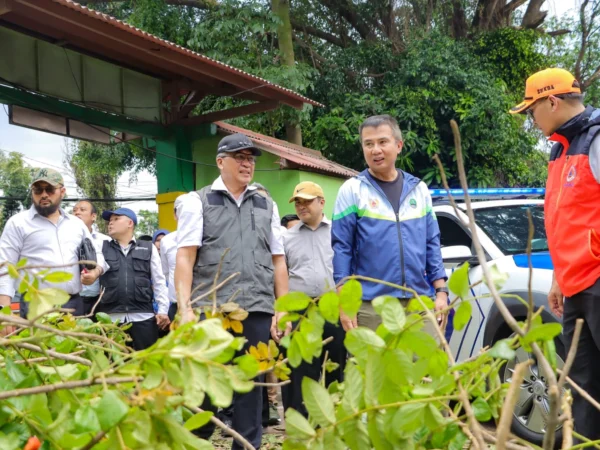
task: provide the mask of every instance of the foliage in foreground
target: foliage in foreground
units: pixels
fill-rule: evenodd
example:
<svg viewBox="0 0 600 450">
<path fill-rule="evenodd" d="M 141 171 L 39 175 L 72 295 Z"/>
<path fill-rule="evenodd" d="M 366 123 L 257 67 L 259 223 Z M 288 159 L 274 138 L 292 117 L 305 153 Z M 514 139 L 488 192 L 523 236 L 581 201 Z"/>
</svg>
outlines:
<svg viewBox="0 0 600 450">
<path fill-rule="evenodd" d="M 211 449 L 212 443 L 198 439 L 190 431 L 211 421 L 211 412 L 198 412 L 197 408 L 207 395 L 215 406 L 229 406 L 234 392 L 247 392 L 254 386 L 252 380 L 261 369 L 276 369 L 282 378 L 287 371 L 273 344 L 262 345 L 239 357 L 234 357 L 245 341 L 225 331 L 223 322 L 237 321 L 245 316 L 232 304 L 219 310 L 212 318 L 179 326 L 149 349 L 135 353 L 126 347 L 126 334 L 103 313 L 96 314 L 97 322 L 55 312 L 52 307 L 67 300 L 65 294 L 54 288 L 39 289 L 39 280 L 59 282 L 68 279 L 69 273 L 47 271 L 34 277 L 23 262 L 8 269 L 11 276 L 21 279 L 20 289 L 31 303 L 30 321 L 12 317 L 6 308 L 0 315 L 0 326 L 15 324 L 22 327 L 19 333 L 0 340 L 0 449 L 21 449 L 31 436 L 38 436 L 44 449 L 117 449 Z M 405 311 L 395 297 L 378 297 L 373 304 L 384 321 L 376 332 L 360 327 L 347 332 L 345 344 L 351 356 L 345 372 L 345 382 L 325 387 L 322 382 L 303 379 L 302 390 L 309 416 L 308 420 L 290 408 L 286 413 L 287 433 L 285 449 L 391 449 L 462 448 L 468 439 L 462 392 L 467 392 L 476 420 L 483 422 L 499 417 L 507 387 L 500 383 L 498 372 L 504 361 L 513 357 L 517 339 L 499 341 L 493 348 L 466 362 L 455 364 L 433 337 L 423 331 L 425 307 L 432 307 L 432 300 L 416 296 Z M 276 309 L 287 313 L 280 323 L 283 328 L 286 320 L 299 321 L 298 327 L 283 341 L 292 368 L 321 354 L 324 322 L 337 323 L 340 310 L 353 317 L 360 307 L 362 294 L 360 282 L 352 278 L 339 293 L 327 293 L 317 301 L 299 293 L 291 293 L 277 300 Z M 520 343 L 527 346 L 534 342 L 551 342 L 561 327 L 542 325 L 538 319 Z M 471 317 L 471 299 L 465 294 L 454 315 L 454 327 L 460 330 Z M 453 292 L 468 292 L 467 265 L 450 279 Z M 330 371 L 335 364 L 328 362 L 325 366 Z"/>
</svg>

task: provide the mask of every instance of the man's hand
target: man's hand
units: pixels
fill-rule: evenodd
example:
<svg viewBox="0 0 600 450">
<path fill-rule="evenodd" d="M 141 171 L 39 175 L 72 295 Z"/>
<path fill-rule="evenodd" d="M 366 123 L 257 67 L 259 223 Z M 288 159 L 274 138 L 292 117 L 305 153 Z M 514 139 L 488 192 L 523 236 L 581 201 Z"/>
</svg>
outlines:
<svg viewBox="0 0 600 450">
<path fill-rule="evenodd" d="M 352 319 L 344 313 L 345 312 L 340 311 L 340 321 L 344 330 L 346 332 L 354 328 L 357 328 L 357 316 L 356 316 Z"/>
<path fill-rule="evenodd" d="M 160 329 L 165 330 L 169 327 L 170 323 L 170 320 L 167 314 L 157 314 L 156 317 L 157 324 Z"/>
<path fill-rule="evenodd" d="M 98 279 L 101 274 L 99 268 L 95 268 L 90 271 L 84 268 L 82 272 L 81 273 L 81 283 L 84 285 L 91 285 Z"/>
<path fill-rule="evenodd" d="M 448 307 L 448 298 L 447 294 L 443 292 L 440 292 L 436 294 L 435 304 L 434 309 L 436 313 L 442 311 Z M 442 325 L 446 316 L 443 314 L 437 314 L 438 325 Z"/>
<path fill-rule="evenodd" d="M 556 280 L 553 278 L 552 286 L 549 292 L 548 297 L 548 302 L 551 310 L 557 317 L 562 318 L 563 314 L 564 297 Z"/>
<path fill-rule="evenodd" d="M 273 317 L 271 326 L 270 330 L 273 340 L 278 343 L 280 342 L 281 338 L 290 334 L 292 330 L 292 322 L 286 322 L 286 327 L 284 331 L 280 330 L 278 327 L 279 320 L 287 313 L 283 312 L 276 312 Z"/>
</svg>

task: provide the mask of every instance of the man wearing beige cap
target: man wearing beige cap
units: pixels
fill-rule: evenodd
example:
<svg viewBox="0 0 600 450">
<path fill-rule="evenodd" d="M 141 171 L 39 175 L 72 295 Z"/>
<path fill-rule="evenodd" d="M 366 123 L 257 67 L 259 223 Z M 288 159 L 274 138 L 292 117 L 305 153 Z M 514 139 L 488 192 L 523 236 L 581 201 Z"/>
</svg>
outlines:
<svg viewBox="0 0 600 450">
<path fill-rule="evenodd" d="M 545 201 L 545 221 L 548 246 L 554 269 L 554 279 L 548 298 L 551 309 L 556 316 L 563 318 L 563 331 L 569 348 L 573 338 L 576 320 L 581 317 L 585 320 L 578 345 L 578 350 L 570 374 L 572 379 L 600 402 L 600 140 L 600 110 L 584 104 L 580 85 L 573 75 L 564 69 L 550 68 L 536 73 L 527 79 L 524 101 L 510 110 L 512 114 L 527 114 L 548 139 L 555 142 L 550 155 Z M 573 412 L 576 431 L 593 440 L 600 439 L 600 412 L 574 391 Z"/>
<path fill-rule="evenodd" d="M 107 267 L 104 260 L 100 247 L 95 245 L 98 264 L 96 268 L 80 273 L 79 264 L 79 249 L 86 238 L 93 242 L 91 234 L 83 221 L 76 217 L 65 212 L 60 206 L 66 192 L 62 175 L 58 171 L 48 168 L 42 168 L 34 175 L 31 186 L 33 204 L 30 209 L 20 212 L 9 219 L 0 238 L 0 263 L 16 264 L 19 260 L 26 258 L 29 265 L 52 267 L 59 265 L 73 264 L 59 270 L 71 273 L 73 277 L 68 281 L 57 284 L 40 283 L 40 288 L 57 287 L 67 292 L 71 298 L 63 307 L 75 309 L 74 314 L 80 316 L 83 312 L 83 304 L 80 295 L 83 285 L 92 285 Z M 9 304 L 14 294 L 14 280 L 4 275 L 0 280 L 0 307 Z"/>
<path fill-rule="evenodd" d="M 318 184 L 308 181 L 297 185 L 289 202 L 294 204 L 300 222 L 283 232 L 283 240 L 289 275 L 289 292 L 303 292 L 312 298 L 319 297 L 329 291 L 336 290 L 333 278 L 333 251 L 331 245 L 331 221 L 325 217 L 323 212 L 325 201 L 323 190 Z M 314 358 L 310 364 L 303 361 L 299 367 L 292 370 L 289 384 L 282 387 L 282 396 L 285 409 L 291 407 L 307 416 L 303 402 L 301 384 L 304 376 L 316 380 L 320 379 L 324 354 L 328 354 L 330 360 L 339 365 L 337 369 L 325 374 L 326 385 L 335 381 L 342 382 L 346 356 L 346 352 L 343 344 L 345 333 L 340 324 L 335 325 L 327 322 L 324 327 L 324 338 L 333 337 L 333 341 L 324 347 L 321 358 Z M 272 332 L 274 338 L 279 339 L 281 336 L 275 327 Z"/>
</svg>

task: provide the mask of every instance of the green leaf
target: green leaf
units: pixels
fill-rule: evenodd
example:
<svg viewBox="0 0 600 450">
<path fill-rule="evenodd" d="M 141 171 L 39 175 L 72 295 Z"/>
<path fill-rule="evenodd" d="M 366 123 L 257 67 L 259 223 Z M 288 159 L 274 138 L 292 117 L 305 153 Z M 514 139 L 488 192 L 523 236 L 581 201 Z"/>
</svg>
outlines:
<svg viewBox="0 0 600 450">
<path fill-rule="evenodd" d="M 328 359 L 325 364 L 325 369 L 327 373 L 330 373 L 338 369 L 339 369 L 339 363 L 334 362 Z"/>
<path fill-rule="evenodd" d="M 415 431 L 423 425 L 425 408 L 428 404 L 419 402 L 420 403 L 415 403 L 404 405 L 398 409 L 394 415 L 393 422 L 394 429 L 400 437 L 412 435 Z"/>
<path fill-rule="evenodd" d="M 351 318 L 356 317 L 362 303 L 362 285 L 356 280 L 348 280 L 342 287 L 340 294 L 340 305 L 344 313 Z"/>
<path fill-rule="evenodd" d="M 249 379 L 254 378 L 260 369 L 260 365 L 258 361 L 250 354 L 245 354 L 233 360 Z"/>
<path fill-rule="evenodd" d="M 348 351 L 355 356 L 359 357 L 366 358 L 369 348 L 374 349 L 383 349 L 385 346 L 385 342 L 373 331 L 367 328 L 360 327 L 349 330 L 346 335 L 344 343 Z"/>
<path fill-rule="evenodd" d="M 430 335 L 422 331 L 404 331 L 401 335 L 398 347 L 407 351 L 416 353 L 420 358 L 427 358 L 437 349 L 438 345 L 434 338 Z"/>
<path fill-rule="evenodd" d="M 364 384 L 362 376 L 355 363 L 349 362 L 346 366 L 344 374 L 344 383 L 343 402 L 348 408 L 354 412 L 357 412 L 361 405 L 360 401 L 363 394 Z"/>
<path fill-rule="evenodd" d="M 5 367 L 7 373 L 11 381 L 16 385 L 22 382 L 26 377 L 21 371 L 17 364 L 16 365 L 10 357 L 6 356 L 5 361 L 6 366 Z"/>
<path fill-rule="evenodd" d="M 413 382 L 413 378 L 412 374 L 413 364 L 412 358 L 410 358 L 407 353 L 399 349 L 394 349 L 384 353 L 383 359 L 385 366 L 386 377 L 399 386 L 405 386 Z"/>
<path fill-rule="evenodd" d="M 453 321 L 454 328 L 458 331 L 461 331 L 468 323 L 471 318 L 472 314 L 472 306 L 470 302 L 466 301 L 462 301 L 456 310 Z"/>
<path fill-rule="evenodd" d="M 288 408 L 285 414 L 286 432 L 290 439 L 309 439 L 316 436 L 316 432 L 311 426 L 307 419 L 298 412 L 292 408 Z"/>
<path fill-rule="evenodd" d="M 150 390 L 158 387 L 162 383 L 163 377 L 163 370 L 161 366 L 157 363 L 152 361 L 146 361 L 144 367 L 146 371 L 142 385 L 146 389 Z"/>
<path fill-rule="evenodd" d="M 451 441 L 448 447 L 448 450 L 463 450 L 468 440 L 467 436 L 461 431 L 459 431 L 456 435 Z"/>
<path fill-rule="evenodd" d="M 505 283 L 509 277 L 508 273 L 500 271 L 497 265 L 492 265 L 490 268 L 491 277 L 494 284 L 497 290 L 501 290 Z M 489 286 L 486 280 L 486 284 L 489 288 Z"/>
<path fill-rule="evenodd" d="M 448 371 L 448 355 L 442 349 L 437 349 L 431 356 L 429 360 L 429 372 L 432 377 L 436 378 L 441 376 Z"/>
<path fill-rule="evenodd" d="M 339 319 L 339 315 L 340 301 L 339 296 L 334 292 L 328 292 L 321 297 L 318 303 L 319 310 L 325 320 L 333 324 L 338 324 Z"/>
<path fill-rule="evenodd" d="M 294 332 L 291 336 L 290 344 L 287 352 L 288 360 L 290 364 L 293 368 L 297 368 L 302 362 L 302 355 L 300 347 L 298 343 L 298 336 L 300 336 L 299 332 Z"/>
<path fill-rule="evenodd" d="M 97 416 L 93 408 L 89 405 L 82 405 L 76 412 L 74 417 L 74 421 L 77 433 L 94 432 L 98 432 L 100 429 L 100 424 Z"/>
<path fill-rule="evenodd" d="M 291 292 L 279 298 L 275 301 L 275 311 L 281 312 L 296 311 L 302 311 L 308 307 L 312 300 L 309 296 L 301 292 Z"/>
<path fill-rule="evenodd" d="M 385 436 L 384 429 L 384 415 L 371 412 L 368 416 L 368 421 L 367 426 L 368 434 L 374 449 L 377 450 L 393 450 L 393 446 L 387 440 Z"/>
<path fill-rule="evenodd" d="M 97 313 L 96 314 L 96 319 L 97 319 L 99 323 L 107 324 L 111 324 L 113 323 L 112 320 L 109 315 L 103 312 L 99 312 Z"/>
<path fill-rule="evenodd" d="M 126 416 L 129 409 L 128 405 L 124 403 L 115 391 L 110 390 L 105 392 L 100 401 L 94 407 L 102 430 L 107 431 L 109 430 L 117 424 Z"/>
<path fill-rule="evenodd" d="M 73 277 L 73 274 L 68 272 L 60 271 L 55 271 L 57 272 L 52 272 L 45 275 L 43 279 L 45 282 L 52 283 L 61 283 L 70 281 Z"/>
<path fill-rule="evenodd" d="M 213 412 L 209 411 L 202 411 L 204 412 L 197 413 L 185 422 L 184 427 L 188 430 L 193 430 L 201 427 L 208 423 L 213 415 Z"/>
<path fill-rule="evenodd" d="M 490 407 L 486 400 L 479 396 L 472 404 L 473 411 L 475 416 L 478 421 L 482 422 L 486 422 L 492 419 L 492 412 Z"/>
<path fill-rule="evenodd" d="M 446 421 L 440 411 L 431 403 L 429 403 L 426 408 L 424 414 L 424 420 L 427 427 L 431 430 L 437 430 L 437 432 L 441 432 L 440 426 Z"/>
<path fill-rule="evenodd" d="M 315 420 L 319 424 L 323 426 L 330 424 L 334 424 L 336 421 L 334 406 L 330 396 L 326 389 L 316 381 L 305 376 L 302 381 L 302 397 L 306 408 L 311 418 Z"/>
<path fill-rule="evenodd" d="M 5 433 L 0 432 L 0 447 L 4 450 L 17 450 L 21 448 L 20 436 L 16 433 L 3 434 Z"/>
<path fill-rule="evenodd" d="M 30 290 L 28 293 L 32 294 L 29 307 L 29 311 L 27 316 L 30 320 L 50 310 L 55 306 L 64 304 L 69 300 L 70 296 L 63 290 L 55 288 L 46 288 L 33 293 Z"/>
<path fill-rule="evenodd" d="M 515 356 L 516 351 L 512 349 L 510 345 L 511 339 L 503 339 L 496 342 L 492 348 L 490 349 L 488 353 L 491 357 L 501 359 L 508 360 L 512 360 Z"/>
<path fill-rule="evenodd" d="M 381 315 L 383 323 L 390 333 L 395 334 L 399 334 L 403 329 L 406 323 L 406 317 L 404 309 L 397 298 L 389 296 L 381 296 L 373 299 L 373 306 L 376 312 Z"/>
<path fill-rule="evenodd" d="M 207 387 L 206 392 L 210 397 L 214 406 L 225 408 L 231 404 L 233 396 L 233 390 L 228 375 L 221 367 L 209 365 L 205 366 L 199 365 L 199 367 L 203 367 L 207 374 Z"/>
<path fill-rule="evenodd" d="M 14 265 L 10 264 L 7 267 L 9 276 L 12 278 L 16 279 L 20 278 L 18 270 L 16 269 Z"/>
<path fill-rule="evenodd" d="M 17 268 L 21 268 L 25 266 L 27 264 L 28 260 L 27 258 L 22 258 L 21 261 L 20 259 L 16 265 Z"/>
<path fill-rule="evenodd" d="M 423 303 L 427 309 L 432 310 L 434 309 L 435 305 L 432 299 L 428 296 L 420 295 L 421 303 L 419 300 L 413 298 L 409 302 L 405 311 L 411 313 L 418 312 L 422 312 L 425 310 L 421 304 Z"/>
<path fill-rule="evenodd" d="M 546 324 L 537 325 L 533 327 L 525 336 L 521 338 L 521 341 L 524 346 L 527 346 L 535 342 L 552 340 L 561 333 L 562 329 L 561 324 L 557 323 L 544 323 Z"/>
<path fill-rule="evenodd" d="M 383 385 L 386 372 L 382 356 L 380 352 L 369 351 L 365 368 L 365 400 L 366 406 L 372 406 L 378 404 L 378 397 Z"/>
<path fill-rule="evenodd" d="M 281 317 L 278 323 L 278 328 L 283 331 L 287 328 L 287 323 L 290 322 L 295 322 L 299 320 L 301 316 L 300 314 L 296 313 L 287 313 Z"/>
<path fill-rule="evenodd" d="M 556 372 L 557 365 L 556 348 L 554 340 L 549 340 L 544 342 L 544 354 L 548 360 L 554 372 L 555 370 Z"/>
<path fill-rule="evenodd" d="M 451 291 L 463 299 L 463 300 L 469 297 L 469 281 L 468 277 L 469 271 L 469 263 L 465 263 L 462 265 L 452 273 L 448 282 L 448 286 Z"/>
</svg>

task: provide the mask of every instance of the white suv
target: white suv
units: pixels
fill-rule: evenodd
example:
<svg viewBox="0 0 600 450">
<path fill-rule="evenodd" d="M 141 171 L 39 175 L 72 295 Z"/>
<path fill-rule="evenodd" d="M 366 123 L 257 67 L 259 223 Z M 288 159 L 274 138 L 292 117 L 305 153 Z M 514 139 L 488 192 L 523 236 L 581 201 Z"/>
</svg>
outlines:
<svg viewBox="0 0 600 450">
<path fill-rule="evenodd" d="M 526 197 L 543 195 L 544 189 L 476 189 L 472 192 L 474 200 L 481 198 L 503 198 L 499 200 L 472 201 L 472 205 L 479 239 L 485 251 L 489 264 L 509 275 L 499 293 L 516 295 L 528 300 L 529 266 L 526 252 L 529 229 L 527 210 L 531 211 L 535 231 L 532 243 L 532 295 L 536 307 L 546 305 L 541 317 L 544 322 L 558 322 L 557 318 L 548 311 L 547 295 L 551 286 L 553 269 L 545 234 L 543 200 L 526 199 Z M 509 337 L 512 333 L 500 314 L 491 298 L 483 298 L 489 291 L 485 283 L 481 283 L 471 289 L 472 296 L 479 298 L 474 302 L 472 318 L 462 331 L 454 330 L 450 319 L 446 335 L 456 359 L 460 361 L 475 355 L 481 348 L 492 345 L 498 340 Z M 441 232 L 442 255 L 448 276 L 459 266 L 466 261 L 470 262 L 469 279 L 472 285 L 482 279 L 482 271 L 474 254 L 470 230 L 461 224 L 454 209 L 447 200 L 446 190 L 432 190 L 433 206 Z M 519 436 L 531 442 L 541 444 L 545 430 L 549 407 L 546 381 L 543 374 L 534 363 L 521 385 L 520 395 L 515 410 L 512 429 Z M 525 320 L 527 312 L 526 307 L 516 299 L 504 297 L 504 302 L 516 320 Z M 534 357 L 519 348 L 515 361 L 508 362 L 501 372 L 502 380 L 510 383 L 514 364 Z M 558 367 L 563 364 L 564 346 L 561 335 L 556 341 Z M 460 218 L 468 223 L 465 204 L 457 200 Z M 454 190 L 454 194 L 461 195 L 463 190 Z"/>
</svg>

